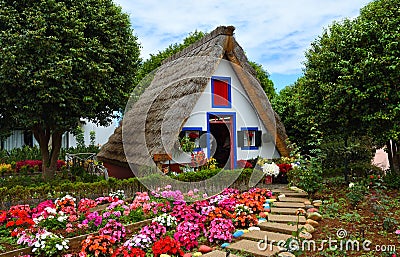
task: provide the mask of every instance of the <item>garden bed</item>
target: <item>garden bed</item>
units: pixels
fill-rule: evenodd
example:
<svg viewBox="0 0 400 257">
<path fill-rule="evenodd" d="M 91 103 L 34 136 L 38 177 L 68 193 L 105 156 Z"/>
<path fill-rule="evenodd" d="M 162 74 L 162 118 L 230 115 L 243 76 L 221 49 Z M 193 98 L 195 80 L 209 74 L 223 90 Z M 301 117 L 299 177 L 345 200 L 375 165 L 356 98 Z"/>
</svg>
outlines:
<svg viewBox="0 0 400 257">
<path fill-rule="evenodd" d="M 357 240 L 360 244 L 360 250 L 358 251 L 339 247 L 335 250 L 329 250 L 327 244 L 324 250 L 318 253 L 313 253 L 307 252 L 305 256 L 387 256 L 392 257 L 395 249 L 399 252 L 400 248 L 400 236 L 395 232 L 400 233 L 400 194 L 399 190 L 387 189 L 380 184 L 378 186 L 375 182 L 358 194 L 346 185 L 337 183 L 328 186 L 316 196 L 325 200 L 322 208 L 322 212 L 325 218 L 320 222 L 320 227 L 313 236 L 319 246 L 323 240 L 328 240 L 329 238 L 347 243 L 347 240 Z M 365 242 L 370 250 L 364 249 L 361 243 Z M 369 245 L 367 240 L 371 242 Z"/>
</svg>

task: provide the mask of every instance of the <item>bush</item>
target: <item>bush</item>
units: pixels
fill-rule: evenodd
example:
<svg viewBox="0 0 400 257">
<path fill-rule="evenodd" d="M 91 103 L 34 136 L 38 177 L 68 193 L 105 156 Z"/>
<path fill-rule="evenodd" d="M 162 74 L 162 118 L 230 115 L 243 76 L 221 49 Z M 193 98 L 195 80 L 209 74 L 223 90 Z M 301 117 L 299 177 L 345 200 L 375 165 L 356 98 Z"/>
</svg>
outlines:
<svg viewBox="0 0 400 257">
<path fill-rule="evenodd" d="M 383 179 L 385 184 L 388 188 L 396 189 L 400 189 L 400 176 L 397 174 L 393 172 L 388 172 L 384 177 Z"/>
<path fill-rule="evenodd" d="M 364 195 L 366 194 L 367 190 L 367 189 L 364 185 L 360 184 L 350 184 L 349 192 L 346 195 L 350 203 L 353 207 L 354 208 L 356 208 L 359 203 L 364 199 Z"/>
<path fill-rule="evenodd" d="M 40 149 L 36 146 L 33 147 L 25 146 L 21 148 L 15 148 L 9 151 L 4 150 L 0 151 L 0 156 L 1 162 L 9 163 L 21 161 L 26 160 L 40 160 L 41 158 L 41 154 Z"/>
<path fill-rule="evenodd" d="M 305 160 L 300 160 L 300 165 L 289 172 L 288 173 L 288 180 L 290 185 L 296 186 L 306 191 L 308 194 L 313 195 L 322 188 L 323 184 L 321 166 L 319 161 L 317 157 L 312 157 L 308 160 L 304 159 Z"/>
</svg>

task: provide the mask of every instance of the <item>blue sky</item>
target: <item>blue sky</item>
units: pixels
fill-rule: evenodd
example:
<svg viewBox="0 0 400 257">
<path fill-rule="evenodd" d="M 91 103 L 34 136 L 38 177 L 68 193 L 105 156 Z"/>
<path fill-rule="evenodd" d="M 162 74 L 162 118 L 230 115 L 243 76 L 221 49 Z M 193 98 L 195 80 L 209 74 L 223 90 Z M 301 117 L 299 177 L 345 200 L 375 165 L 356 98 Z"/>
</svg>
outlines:
<svg viewBox="0 0 400 257">
<path fill-rule="evenodd" d="M 358 16 L 360 8 L 366 5 L 370 0 L 245 0 L 151 0 L 114 0 L 116 4 L 120 5 L 123 11 L 130 15 L 132 26 L 142 46 L 141 55 L 146 60 L 150 54 L 154 54 L 165 49 L 168 45 L 181 42 L 191 32 L 196 30 L 208 32 L 221 25 L 232 25 L 236 27 L 235 34 L 236 39 L 245 51 L 249 59 L 262 65 L 269 73 L 278 91 L 287 85 L 293 84 L 302 73 L 303 63 L 305 59 L 304 54 L 314 40 L 334 21 L 340 21 L 345 18 L 352 18 Z"/>
</svg>

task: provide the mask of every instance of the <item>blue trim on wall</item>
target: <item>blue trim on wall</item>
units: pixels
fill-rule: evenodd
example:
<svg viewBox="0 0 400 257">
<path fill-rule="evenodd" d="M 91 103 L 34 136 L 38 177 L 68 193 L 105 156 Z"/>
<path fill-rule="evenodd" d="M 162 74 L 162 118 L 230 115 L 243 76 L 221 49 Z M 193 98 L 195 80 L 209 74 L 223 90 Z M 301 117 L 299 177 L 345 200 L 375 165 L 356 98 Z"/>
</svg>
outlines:
<svg viewBox="0 0 400 257">
<path fill-rule="evenodd" d="M 216 76 L 212 76 L 211 79 L 211 84 L 212 104 L 212 108 L 230 108 L 232 107 L 231 94 L 231 78 L 229 77 Z M 229 82 L 228 83 L 228 105 L 224 106 L 219 106 L 214 104 L 214 80 L 225 81 Z"/>
<path fill-rule="evenodd" d="M 196 131 L 202 131 L 202 127 L 184 127 L 183 126 L 182 131 L 193 131 L 191 130 Z"/>
<path fill-rule="evenodd" d="M 248 130 L 254 131 L 258 131 L 258 127 L 241 127 L 241 131 L 250 131 Z"/>
<path fill-rule="evenodd" d="M 241 127 L 241 131 L 259 131 L 258 127 Z M 245 146 L 241 147 L 241 150 L 257 150 L 260 148 L 257 146 Z"/>
<path fill-rule="evenodd" d="M 234 159 L 233 161 L 234 169 L 238 168 L 237 167 L 237 151 L 236 132 L 236 113 L 234 112 L 207 112 L 207 116 L 206 114 L 207 120 L 207 158 L 210 159 L 210 125 L 209 118 L 210 120 L 210 115 L 219 116 L 231 116 L 232 118 L 232 129 L 231 134 L 232 132 L 233 146 Z"/>
</svg>

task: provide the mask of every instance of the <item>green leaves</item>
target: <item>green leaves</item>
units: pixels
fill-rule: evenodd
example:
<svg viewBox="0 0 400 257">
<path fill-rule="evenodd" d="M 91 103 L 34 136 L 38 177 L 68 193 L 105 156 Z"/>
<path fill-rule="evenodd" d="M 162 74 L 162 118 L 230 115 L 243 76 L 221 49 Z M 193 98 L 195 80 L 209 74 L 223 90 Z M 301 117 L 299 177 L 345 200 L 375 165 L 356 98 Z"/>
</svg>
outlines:
<svg viewBox="0 0 400 257">
<path fill-rule="evenodd" d="M 298 118 L 303 112 L 316 123 L 325 136 L 359 137 L 367 135 L 374 138 L 376 143 L 383 144 L 389 139 L 386 132 L 399 127 L 400 118 L 396 102 L 400 102 L 398 84 L 400 77 L 400 49 L 399 45 L 400 33 L 400 0 L 376 0 L 369 4 L 361 10 L 360 16 L 354 19 L 346 19 L 340 22 L 335 22 L 316 39 L 306 53 L 304 76 L 292 89 L 296 91 L 292 95 L 299 95 L 299 100 L 292 114 Z M 288 128 L 299 126 L 305 131 L 309 130 L 311 126 L 304 122 L 299 122 L 295 124 L 284 124 Z M 282 117 L 283 121 L 296 122 L 296 120 Z M 292 93 L 283 92 L 287 95 Z"/>
<path fill-rule="evenodd" d="M 0 34 L 0 54 L 0 82 L 2 86 L 0 92 L 8 101 L 2 101 L 0 105 L 3 115 L 18 118 L 13 126 L 29 128 L 33 125 L 35 120 L 41 120 L 45 116 L 44 124 L 64 130 L 70 130 L 79 118 L 87 118 L 96 122 L 105 123 L 105 117 L 110 115 L 115 110 L 121 109 L 126 104 L 127 96 L 124 92 L 129 92 L 133 86 L 133 79 L 139 63 L 139 46 L 130 26 L 129 17 L 125 14 L 121 13 L 121 9 L 108 0 L 60 1 L 43 0 L 39 1 L 24 1 L 17 4 L 10 0 L 0 0 L 0 26 L 3 30 Z M 20 119 L 22 111 L 28 119 Z M 62 119 L 62 123 L 57 122 Z"/>
</svg>

